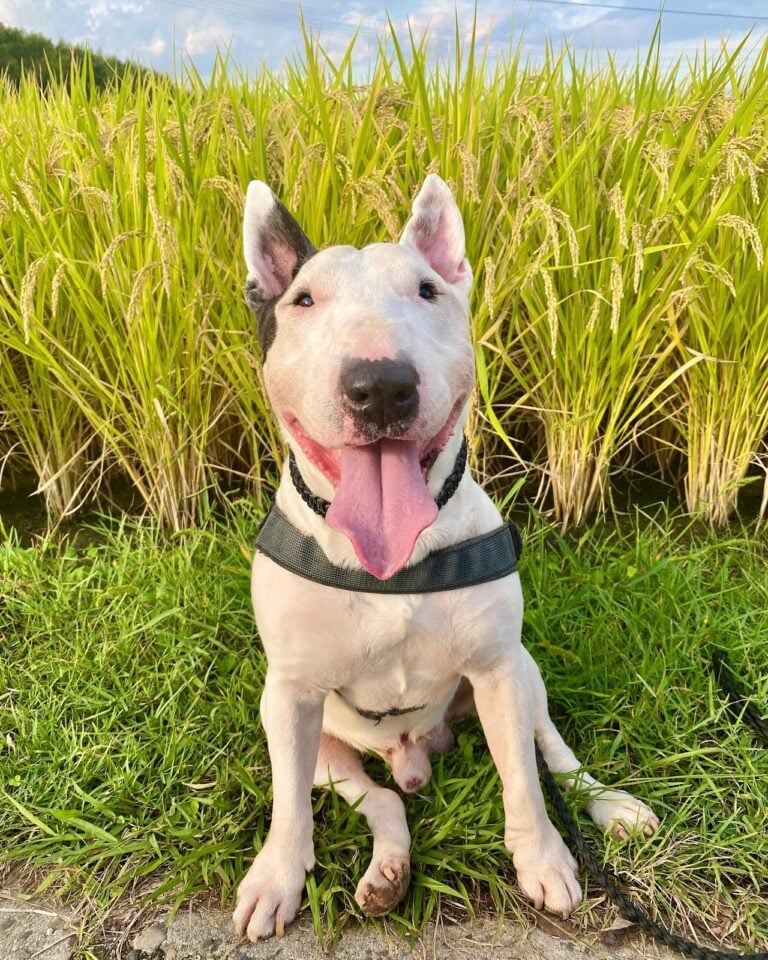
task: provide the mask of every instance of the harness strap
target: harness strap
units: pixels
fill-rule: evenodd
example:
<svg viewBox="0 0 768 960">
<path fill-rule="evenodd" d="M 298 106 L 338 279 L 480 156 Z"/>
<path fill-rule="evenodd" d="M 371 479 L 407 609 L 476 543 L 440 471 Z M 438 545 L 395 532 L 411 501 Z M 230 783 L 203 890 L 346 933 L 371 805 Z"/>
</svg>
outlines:
<svg viewBox="0 0 768 960">
<path fill-rule="evenodd" d="M 522 552 L 522 539 L 516 526 L 510 522 L 490 532 L 432 552 L 418 563 L 399 571 L 387 580 L 381 580 L 364 570 L 341 567 L 331 563 L 316 540 L 302 533 L 293 525 L 277 506 L 273 505 L 262 524 L 255 542 L 256 548 L 282 567 L 304 578 L 323 585 L 351 591 L 381 594 L 404 594 L 436 592 L 461 588 L 502 578 L 516 571 Z"/>
</svg>

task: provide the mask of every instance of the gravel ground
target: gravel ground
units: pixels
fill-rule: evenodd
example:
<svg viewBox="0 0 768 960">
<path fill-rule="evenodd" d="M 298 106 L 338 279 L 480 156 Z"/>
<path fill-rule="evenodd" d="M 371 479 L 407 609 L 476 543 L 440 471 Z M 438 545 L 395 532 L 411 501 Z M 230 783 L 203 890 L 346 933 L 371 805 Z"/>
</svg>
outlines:
<svg viewBox="0 0 768 960">
<path fill-rule="evenodd" d="M 537 929 L 523 930 L 518 923 L 486 921 L 430 927 L 422 937 L 409 943 L 371 926 L 352 926 L 328 953 L 321 952 L 308 919 L 302 919 L 291 927 L 283 939 L 252 944 L 235 940 L 229 912 L 191 909 L 178 914 L 170 924 L 158 918 L 140 928 L 122 952 L 120 960 L 310 960 L 327 956 L 333 960 L 510 960 L 669 960 L 680 955 L 659 948 L 644 938 L 624 931 L 585 937 L 569 933 L 556 937 Z M 10 891 L 0 891 L 0 960 L 69 960 L 78 946 L 85 947 L 70 914 L 42 903 L 14 898 Z M 115 953 L 96 952 L 106 960 L 117 960 Z"/>
</svg>

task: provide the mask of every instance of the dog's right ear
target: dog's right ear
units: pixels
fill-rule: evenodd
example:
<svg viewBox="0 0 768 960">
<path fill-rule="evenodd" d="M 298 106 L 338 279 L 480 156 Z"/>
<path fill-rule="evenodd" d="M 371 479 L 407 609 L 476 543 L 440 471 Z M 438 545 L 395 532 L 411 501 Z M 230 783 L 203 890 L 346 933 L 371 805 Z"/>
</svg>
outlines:
<svg viewBox="0 0 768 960">
<path fill-rule="evenodd" d="M 246 301 L 257 317 L 262 348 L 266 352 L 275 336 L 274 303 L 285 291 L 302 265 L 316 252 L 314 247 L 295 220 L 265 183 L 254 180 L 249 184 L 246 195 L 243 230 L 243 248 L 248 271 L 246 287 Z"/>
<path fill-rule="evenodd" d="M 451 191 L 447 184 L 436 174 L 432 173 L 427 176 L 421 189 L 413 202 L 412 213 L 402 233 L 400 243 L 411 248 L 425 259 L 435 271 L 449 283 L 469 294 L 472 282 L 472 272 L 465 254 L 465 235 L 461 214 Z"/>
</svg>

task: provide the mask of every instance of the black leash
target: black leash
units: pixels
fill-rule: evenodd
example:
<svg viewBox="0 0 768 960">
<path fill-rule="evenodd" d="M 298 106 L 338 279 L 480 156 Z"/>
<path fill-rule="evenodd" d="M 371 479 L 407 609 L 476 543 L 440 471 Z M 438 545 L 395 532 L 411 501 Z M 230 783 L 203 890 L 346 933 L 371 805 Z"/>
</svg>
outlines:
<svg viewBox="0 0 768 960">
<path fill-rule="evenodd" d="M 636 925 L 656 940 L 697 960 L 768 960 L 767 952 L 748 954 L 730 951 L 722 951 L 705 947 L 679 936 L 651 918 L 635 901 L 621 890 L 617 880 L 610 870 L 601 864 L 591 843 L 583 834 L 569 808 L 537 745 L 536 756 L 540 775 L 550 799 L 582 865 L 618 908 L 623 917 Z M 728 699 L 728 707 L 733 715 L 749 725 L 761 741 L 768 743 L 768 724 L 747 701 L 736 685 L 724 652 L 716 651 L 712 657 L 714 673 Z"/>
<path fill-rule="evenodd" d="M 768 744 L 768 722 L 760 716 L 754 707 L 748 703 L 746 696 L 738 689 L 728 664 L 726 655 L 723 651 L 715 650 L 712 655 L 712 661 L 715 675 L 728 700 L 728 708 L 734 718 L 742 721 L 752 728 L 759 740 Z"/>
</svg>

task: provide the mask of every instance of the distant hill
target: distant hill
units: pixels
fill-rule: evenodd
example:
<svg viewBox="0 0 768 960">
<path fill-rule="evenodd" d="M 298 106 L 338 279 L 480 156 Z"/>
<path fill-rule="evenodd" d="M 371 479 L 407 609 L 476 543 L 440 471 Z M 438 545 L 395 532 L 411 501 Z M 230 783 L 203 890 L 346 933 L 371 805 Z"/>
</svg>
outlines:
<svg viewBox="0 0 768 960">
<path fill-rule="evenodd" d="M 137 65 L 95 53 L 82 47 L 61 42 L 55 43 L 42 35 L 8 27 L 0 23 L 0 75 L 6 75 L 17 86 L 23 74 L 32 72 L 37 76 L 41 86 L 47 86 L 52 77 L 68 77 L 73 65 L 81 66 L 86 56 L 90 62 L 92 71 L 92 81 L 99 90 L 116 78 L 122 77 L 126 72 L 141 73 L 146 69 Z"/>
</svg>

